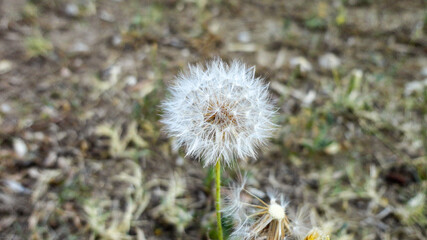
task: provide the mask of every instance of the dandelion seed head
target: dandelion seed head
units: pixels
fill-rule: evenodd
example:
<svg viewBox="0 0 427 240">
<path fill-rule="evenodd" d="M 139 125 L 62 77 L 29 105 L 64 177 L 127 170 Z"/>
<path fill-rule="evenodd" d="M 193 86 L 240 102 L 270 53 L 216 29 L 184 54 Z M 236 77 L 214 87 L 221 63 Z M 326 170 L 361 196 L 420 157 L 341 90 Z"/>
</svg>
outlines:
<svg viewBox="0 0 427 240">
<path fill-rule="evenodd" d="M 222 159 L 226 164 L 231 164 L 233 159 L 251 157 L 255 157 L 257 148 L 266 144 L 266 140 L 272 135 L 275 126 L 272 121 L 275 111 L 268 94 L 268 86 L 263 83 L 262 79 L 254 77 L 255 67 L 249 68 L 237 61 L 227 64 L 217 59 L 207 63 L 205 67 L 198 65 L 189 66 L 189 70 L 178 75 L 173 85 L 169 88 L 170 96 L 162 105 L 164 112 L 162 122 L 165 126 L 165 130 L 170 136 L 175 138 L 175 145 L 186 149 L 187 155 L 202 159 L 205 165 L 214 165 L 218 159 Z"/>
</svg>

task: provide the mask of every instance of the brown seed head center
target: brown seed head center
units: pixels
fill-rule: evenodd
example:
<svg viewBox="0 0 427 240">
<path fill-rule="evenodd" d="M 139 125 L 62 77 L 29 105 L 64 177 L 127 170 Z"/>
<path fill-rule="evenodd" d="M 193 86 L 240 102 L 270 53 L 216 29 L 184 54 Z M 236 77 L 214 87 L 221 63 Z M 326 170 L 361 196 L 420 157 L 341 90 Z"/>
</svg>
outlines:
<svg viewBox="0 0 427 240">
<path fill-rule="evenodd" d="M 227 105 L 219 105 L 215 104 L 215 105 L 210 104 L 209 108 L 208 108 L 206 113 L 204 116 L 204 120 L 207 122 L 218 126 L 225 127 L 231 124 L 235 124 L 236 122 L 236 118 L 234 114 L 230 112 L 231 108 L 231 107 Z"/>
</svg>

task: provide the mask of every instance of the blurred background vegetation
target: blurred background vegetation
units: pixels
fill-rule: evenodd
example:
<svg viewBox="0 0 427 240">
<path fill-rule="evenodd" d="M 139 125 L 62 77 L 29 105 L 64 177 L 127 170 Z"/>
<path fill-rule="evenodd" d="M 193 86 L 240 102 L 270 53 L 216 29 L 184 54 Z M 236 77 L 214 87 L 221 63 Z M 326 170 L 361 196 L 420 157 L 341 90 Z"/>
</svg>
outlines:
<svg viewBox="0 0 427 240">
<path fill-rule="evenodd" d="M 171 150 L 171 141 L 161 132 L 159 104 L 165 95 L 165 88 L 177 73 L 191 63 L 202 62 L 215 56 L 228 60 L 237 58 L 257 68 L 257 75 L 265 77 L 280 113 L 276 120 L 280 127 L 267 149 L 261 149 L 259 158 L 238 161 L 242 172 L 248 172 L 250 189 L 260 193 L 271 187 L 282 193 L 291 201 L 289 212 L 307 205 L 311 209 L 310 218 L 331 235 L 331 239 L 426 239 L 427 231 L 427 2 L 423 0 L 291 0 L 283 1 L 229 0 L 175 0 L 153 1 L 122 0 L 0 0 L 0 239 L 215 239 L 215 217 L 212 190 L 212 170 L 202 168 L 200 163 Z M 235 179 L 233 170 L 223 176 L 226 185 Z M 228 231 L 233 224 L 225 222 Z"/>
</svg>

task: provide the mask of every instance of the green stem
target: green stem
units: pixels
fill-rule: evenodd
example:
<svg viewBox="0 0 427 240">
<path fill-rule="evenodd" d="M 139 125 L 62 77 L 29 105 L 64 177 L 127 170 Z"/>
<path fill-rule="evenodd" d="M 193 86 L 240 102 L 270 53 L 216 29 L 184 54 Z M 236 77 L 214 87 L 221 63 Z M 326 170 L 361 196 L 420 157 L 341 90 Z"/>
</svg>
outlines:
<svg viewBox="0 0 427 240">
<path fill-rule="evenodd" d="M 218 240 L 223 240 L 223 236 L 221 220 L 221 214 L 220 210 L 221 210 L 220 202 L 221 198 L 220 193 L 221 183 L 220 176 L 221 172 L 220 165 L 221 159 L 218 159 L 217 163 L 216 164 L 216 208 L 217 224 L 217 228 Z"/>
</svg>

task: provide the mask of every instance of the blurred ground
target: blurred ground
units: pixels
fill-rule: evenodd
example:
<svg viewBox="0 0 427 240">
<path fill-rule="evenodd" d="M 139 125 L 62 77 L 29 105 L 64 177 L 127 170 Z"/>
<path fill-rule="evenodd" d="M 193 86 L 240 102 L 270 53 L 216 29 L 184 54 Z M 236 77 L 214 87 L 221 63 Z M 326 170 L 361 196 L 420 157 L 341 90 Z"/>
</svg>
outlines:
<svg viewBox="0 0 427 240">
<path fill-rule="evenodd" d="M 241 170 L 250 174 L 249 185 L 255 192 L 274 188 L 284 193 L 291 202 L 290 211 L 306 205 L 312 209 L 310 216 L 335 239 L 425 239 L 427 234 L 427 57 L 427 2 L 422 0 L 400 1 L 387 0 L 283 1 L 236 1 L 176 0 L 154 1 L 120 0 L 31 0 L 0 0 L 0 239 L 212 239 L 215 235 L 215 220 L 212 191 L 212 171 L 170 149 L 170 140 L 160 131 L 158 103 L 164 98 L 166 84 L 189 63 L 201 62 L 217 55 L 227 60 L 237 58 L 257 67 L 257 74 L 266 77 L 280 114 L 277 120 L 280 128 L 268 149 L 262 149 L 258 160 L 239 161 Z M 224 177 L 225 185 L 236 178 L 231 169 Z"/>
</svg>

